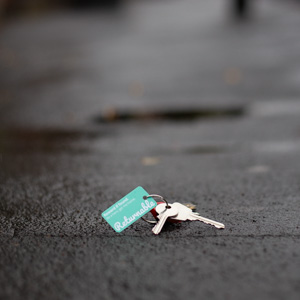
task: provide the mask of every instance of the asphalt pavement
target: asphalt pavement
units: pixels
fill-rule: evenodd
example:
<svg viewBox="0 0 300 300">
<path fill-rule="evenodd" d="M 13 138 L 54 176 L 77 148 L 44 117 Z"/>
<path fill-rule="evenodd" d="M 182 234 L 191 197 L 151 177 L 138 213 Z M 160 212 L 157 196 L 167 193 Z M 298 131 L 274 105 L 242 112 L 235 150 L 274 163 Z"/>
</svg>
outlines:
<svg viewBox="0 0 300 300">
<path fill-rule="evenodd" d="M 233 20 L 224 1 L 187 1 L 130 1 L 115 11 L 79 11 L 65 10 L 37 16 L 25 16 L 2 23 L 0 39 L 0 166 L 0 299 L 6 299 L 245 299 L 298 299 L 300 292 L 300 56 L 300 4 L 295 1 L 256 1 L 248 20 Z M 199 222 L 188 222 L 166 225 L 157 237 L 151 232 L 152 225 L 139 220 L 119 235 L 101 217 L 102 212 L 137 186 L 142 186 L 150 193 L 160 194 L 171 202 L 194 203 L 200 215 L 225 223 L 226 229 L 220 230 Z"/>
</svg>

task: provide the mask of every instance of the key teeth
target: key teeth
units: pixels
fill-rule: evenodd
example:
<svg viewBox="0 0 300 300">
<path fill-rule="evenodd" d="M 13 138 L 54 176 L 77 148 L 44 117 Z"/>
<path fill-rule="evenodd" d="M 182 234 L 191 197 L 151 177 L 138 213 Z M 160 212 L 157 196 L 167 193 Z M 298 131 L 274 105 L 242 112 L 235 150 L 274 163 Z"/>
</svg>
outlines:
<svg viewBox="0 0 300 300">
<path fill-rule="evenodd" d="M 198 219 L 200 221 L 208 225 L 214 226 L 215 228 L 220 229 L 224 229 L 225 227 L 225 225 L 221 223 L 219 223 L 220 225 L 212 223 L 213 222 L 210 222 Z"/>
<path fill-rule="evenodd" d="M 218 229 L 225 229 L 225 225 L 223 223 L 222 226 L 214 226 Z"/>
<path fill-rule="evenodd" d="M 221 223 L 219 224 L 221 225 L 212 224 L 212 223 L 199 220 L 200 221 L 208 225 L 214 226 L 215 228 L 220 229 L 225 229 L 225 225 Z"/>
<path fill-rule="evenodd" d="M 198 215 L 196 216 L 194 216 L 188 219 L 191 221 L 196 221 L 196 220 L 212 226 L 213 226 L 218 229 L 224 229 L 225 227 L 226 226 L 222 223 L 202 217 Z"/>
</svg>

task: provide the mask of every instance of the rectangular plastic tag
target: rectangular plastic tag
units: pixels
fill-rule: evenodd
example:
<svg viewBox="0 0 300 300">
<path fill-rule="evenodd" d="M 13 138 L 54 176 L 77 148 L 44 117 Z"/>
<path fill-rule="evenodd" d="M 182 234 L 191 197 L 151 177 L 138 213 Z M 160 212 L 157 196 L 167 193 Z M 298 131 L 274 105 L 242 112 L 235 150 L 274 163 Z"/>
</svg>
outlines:
<svg viewBox="0 0 300 300">
<path fill-rule="evenodd" d="M 121 232 L 132 224 L 151 210 L 156 207 L 157 203 L 153 198 L 143 198 L 149 195 L 143 188 L 139 186 L 110 207 L 102 213 L 102 216 L 116 232 Z"/>
</svg>

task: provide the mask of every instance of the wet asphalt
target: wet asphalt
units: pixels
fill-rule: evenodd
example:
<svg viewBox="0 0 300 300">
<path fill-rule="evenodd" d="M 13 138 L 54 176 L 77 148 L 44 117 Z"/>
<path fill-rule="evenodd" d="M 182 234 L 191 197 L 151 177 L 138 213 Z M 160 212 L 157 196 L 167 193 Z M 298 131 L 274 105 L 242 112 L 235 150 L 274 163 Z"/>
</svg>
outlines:
<svg viewBox="0 0 300 300">
<path fill-rule="evenodd" d="M 41 16 L 23 17 L 2 24 L 0 40 L 1 90 L 0 113 L 0 299 L 127 299 L 299 299 L 300 287 L 300 100 L 300 75 L 299 2 L 257 1 L 249 18 L 243 22 L 232 19 L 223 1 L 190 1 L 130 2 L 115 11 L 60 11 Z M 199 222 L 166 225 L 159 236 L 152 235 L 151 225 L 139 220 L 119 235 L 100 217 L 103 211 L 140 184 L 149 192 L 163 195 L 171 202 L 190 202 L 195 204 L 200 215 L 222 222 L 227 227 L 221 231 Z"/>
</svg>

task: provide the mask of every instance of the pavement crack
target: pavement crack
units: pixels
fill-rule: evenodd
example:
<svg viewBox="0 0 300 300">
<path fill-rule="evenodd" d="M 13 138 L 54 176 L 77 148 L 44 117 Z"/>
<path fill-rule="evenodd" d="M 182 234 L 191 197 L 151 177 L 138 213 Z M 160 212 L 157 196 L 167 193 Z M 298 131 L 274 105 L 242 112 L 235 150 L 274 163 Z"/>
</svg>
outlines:
<svg viewBox="0 0 300 300">
<path fill-rule="evenodd" d="M 130 111 L 132 110 L 125 110 L 111 109 L 102 113 L 100 116 L 96 117 L 95 121 L 98 123 L 126 122 L 131 121 L 152 121 L 165 120 L 175 122 L 182 122 L 193 121 L 199 119 L 206 119 L 227 118 L 242 117 L 245 113 L 245 109 L 241 105 L 236 107 L 232 107 L 224 108 L 220 107 L 212 108 L 189 108 L 166 110 L 155 110 L 147 109 Z"/>
</svg>

